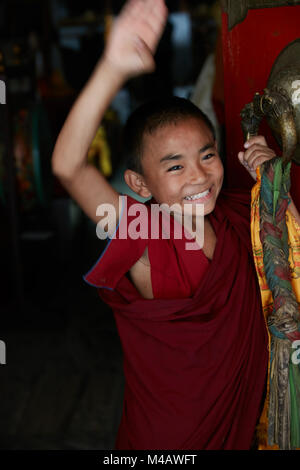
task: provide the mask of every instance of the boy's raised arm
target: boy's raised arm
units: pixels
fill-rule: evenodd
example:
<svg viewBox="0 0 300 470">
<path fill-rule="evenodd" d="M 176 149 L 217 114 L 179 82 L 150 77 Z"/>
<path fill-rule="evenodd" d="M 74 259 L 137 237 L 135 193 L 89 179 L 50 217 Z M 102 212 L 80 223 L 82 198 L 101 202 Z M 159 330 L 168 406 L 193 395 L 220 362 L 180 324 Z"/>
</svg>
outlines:
<svg viewBox="0 0 300 470">
<path fill-rule="evenodd" d="M 118 194 L 96 168 L 87 162 L 87 154 L 93 138 L 107 108 L 115 95 L 128 79 L 141 74 L 153 71 L 155 67 L 153 56 L 162 33 L 167 17 L 167 10 L 163 0 L 128 0 L 114 24 L 103 55 L 96 66 L 92 75 L 73 106 L 58 137 L 52 157 L 52 168 L 54 173 L 61 181 L 71 195 L 93 221 L 99 222 L 100 217 L 96 216 L 96 208 L 103 203 L 109 203 L 114 205 L 118 216 L 119 210 Z"/>
</svg>

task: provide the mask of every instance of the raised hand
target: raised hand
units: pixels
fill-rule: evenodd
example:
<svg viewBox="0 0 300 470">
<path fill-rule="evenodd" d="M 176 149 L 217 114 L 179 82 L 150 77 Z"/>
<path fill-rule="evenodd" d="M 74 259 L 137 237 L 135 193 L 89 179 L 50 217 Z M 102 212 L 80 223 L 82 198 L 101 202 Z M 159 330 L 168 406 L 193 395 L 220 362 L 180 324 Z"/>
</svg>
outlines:
<svg viewBox="0 0 300 470">
<path fill-rule="evenodd" d="M 238 157 L 241 163 L 248 171 L 253 178 L 256 179 L 256 168 L 262 164 L 262 163 L 275 157 L 276 155 L 274 151 L 268 147 L 266 140 L 263 136 L 254 136 L 249 139 L 244 145 L 246 150 L 239 152 Z"/>
<path fill-rule="evenodd" d="M 128 0 L 120 14 L 115 21 L 104 52 L 104 59 L 119 73 L 126 79 L 140 74 L 152 72 L 155 68 L 155 62 L 153 58 L 158 43 L 160 39 L 167 19 L 168 11 L 163 0 Z"/>
</svg>

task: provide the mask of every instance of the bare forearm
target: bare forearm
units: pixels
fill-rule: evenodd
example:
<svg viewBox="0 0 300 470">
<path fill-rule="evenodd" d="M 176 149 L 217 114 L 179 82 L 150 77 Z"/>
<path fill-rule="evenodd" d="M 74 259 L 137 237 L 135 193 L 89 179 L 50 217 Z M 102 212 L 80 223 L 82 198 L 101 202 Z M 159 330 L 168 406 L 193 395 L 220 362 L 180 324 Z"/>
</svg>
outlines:
<svg viewBox="0 0 300 470">
<path fill-rule="evenodd" d="M 61 131 L 57 140 L 53 154 L 52 163 L 54 173 L 63 178 L 67 179 L 71 178 L 80 168 L 86 164 L 87 152 L 105 112 L 115 95 L 121 87 L 126 79 L 123 75 L 110 64 L 108 60 L 102 58 L 97 65 L 91 77 L 73 106 Z"/>
</svg>

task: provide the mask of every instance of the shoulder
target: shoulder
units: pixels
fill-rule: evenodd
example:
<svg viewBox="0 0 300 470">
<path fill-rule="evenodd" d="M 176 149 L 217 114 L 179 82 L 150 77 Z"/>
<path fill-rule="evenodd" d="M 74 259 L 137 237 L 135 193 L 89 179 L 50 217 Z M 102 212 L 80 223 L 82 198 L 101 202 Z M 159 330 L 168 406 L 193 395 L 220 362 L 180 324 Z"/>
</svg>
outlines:
<svg viewBox="0 0 300 470">
<path fill-rule="evenodd" d="M 246 219 L 250 221 L 251 194 L 251 190 L 246 190 L 234 189 L 226 190 L 221 190 L 217 203 L 218 206 L 221 207 L 225 214 L 230 218 L 234 217 Z"/>
<path fill-rule="evenodd" d="M 251 190 L 239 189 L 226 189 L 222 190 L 219 197 L 225 203 L 229 203 L 233 205 L 233 207 L 242 207 L 240 206 L 249 207 L 250 209 L 251 199 Z"/>
<path fill-rule="evenodd" d="M 122 277 L 144 255 L 148 242 L 147 237 L 141 235 L 140 230 L 148 218 L 148 210 L 145 204 L 136 200 L 130 196 L 126 195 L 121 195 L 120 210 L 120 217 L 114 235 L 108 239 L 108 244 L 97 261 L 84 278 L 88 283 L 97 287 L 106 287 L 113 290 Z"/>
<path fill-rule="evenodd" d="M 251 190 L 239 190 L 235 189 L 233 190 L 227 190 L 221 191 L 217 202 L 216 209 L 222 218 L 225 218 L 233 229 L 246 244 L 249 250 L 251 250 L 250 225 L 251 221 Z"/>
</svg>

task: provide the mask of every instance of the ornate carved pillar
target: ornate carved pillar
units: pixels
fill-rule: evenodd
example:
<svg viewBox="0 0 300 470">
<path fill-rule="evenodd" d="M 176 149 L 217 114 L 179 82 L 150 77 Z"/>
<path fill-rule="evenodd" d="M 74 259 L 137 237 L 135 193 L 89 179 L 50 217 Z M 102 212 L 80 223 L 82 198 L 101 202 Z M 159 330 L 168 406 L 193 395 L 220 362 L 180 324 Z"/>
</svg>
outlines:
<svg viewBox="0 0 300 470">
<path fill-rule="evenodd" d="M 226 164 L 228 185 L 232 188 L 252 187 L 253 182 L 239 162 L 237 156 L 238 152 L 243 148 L 243 136 L 240 113 L 245 104 L 251 102 L 256 92 L 262 94 L 267 84 L 273 64 L 280 53 L 288 44 L 300 37 L 299 23 L 300 17 L 300 1 L 262 0 L 222 0 L 223 9 L 222 18 L 222 31 L 224 74 L 225 115 L 226 137 Z M 298 183 L 300 176 L 300 166 L 293 164 L 292 173 L 292 195 L 299 209 L 300 207 L 300 187 Z M 263 122 L 260 128 L 260 133 L 266 136 L 268 142 L 280 155 L 280 151 L 267 123 Z"/>
</svg>

